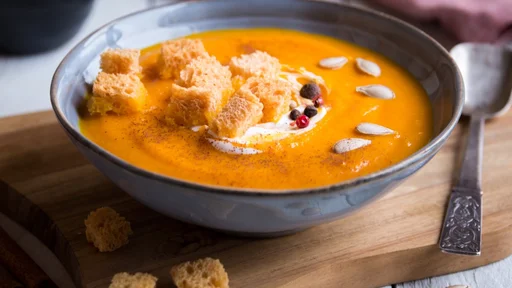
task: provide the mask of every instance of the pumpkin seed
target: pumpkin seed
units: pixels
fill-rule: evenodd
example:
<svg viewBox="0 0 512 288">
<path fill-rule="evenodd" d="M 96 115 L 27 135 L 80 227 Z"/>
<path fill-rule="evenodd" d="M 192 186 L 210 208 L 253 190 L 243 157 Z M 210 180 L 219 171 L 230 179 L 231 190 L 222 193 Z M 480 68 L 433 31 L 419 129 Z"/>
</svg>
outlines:
<svg viewBox="0 0 512 288">
<path fill-rule="evenodd" d="M 371 140 L 364 139 L 358 138 L 347 138 L 339 141 L 335 143 L 333 147 L 333 151 L 338 154 L 340 154 L 344 153 L 364 147 L 370 144 L 371 144 Z"/>
<path fill-rule="evenodd" d="M 360 58 L 356 58 L 356 63 L 358 68 L 363 72 L 370 75 L 375 77 L 379 77 L 381 74 L 381 70 L 379 66 L 375 63 L 371 61 Z"/>
<path fill-rule="evenodd" d="M 323 59 L 319 61 L 319 66 L 323 68 L 330 69 L 334 70 L 342 68 L 348 61 L 349 60 L 345 57 L 341 56 L 342 57 L 331 57 Z"/>
<path fill-rule="evenodd" d="M 372 135 L 387 135 L 396 133 L 395 131 L 386 127 L 377 124 L 369 123 L 363 122 L 365 123 L 360 123 L 356 128 L 357 131 L 363 134 Z"/>
<path fill-rule="evenodd" d="M 356 87 L 356 92 L 358 92 L 366 95 L 372 97 L 382 99 L 391 99 L 395 98 L 395 93 L 389 88 L 383 85 L 378 84 L 374 84 L 372 85 L 360 86 Z"/>
</svg>

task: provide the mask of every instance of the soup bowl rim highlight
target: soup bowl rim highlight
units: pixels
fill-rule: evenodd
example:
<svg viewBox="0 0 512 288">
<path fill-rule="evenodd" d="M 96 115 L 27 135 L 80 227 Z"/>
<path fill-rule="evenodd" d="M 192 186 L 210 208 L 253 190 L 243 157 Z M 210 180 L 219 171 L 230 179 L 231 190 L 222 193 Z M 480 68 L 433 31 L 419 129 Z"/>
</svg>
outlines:
<svg viewBox="0 0 512 288">
<path fill-rule="evenodd" d="M 453 115 L 446 127 L 434 138 L 430 140 L 427 144 L 405 159 L 397 163 L 372 173 L 333 184 L 309 188 L 287 189 L 266 189 L 231 187 L 197 183 L 150 171 L 136 166 L 106 150 L 85 137 L 79 129 L 74 127 L 67 119 L 60 104 L 57 99 L 59 81 L 72 55 L 99 32 L 122 20 L 127 19 L 135 15 L 149 11 L 177 5 L 185 5 L 196 2 L 206 2 L 206 0 L 197 0 L 192 2 L 178 3 L 172 3 L 139 11 L 114 19 L 92 32 L 72 48 L 57 67 L 51 82 L 50 93 L 51 105 L 59 122 L 70 136 L 90 150 L 122 169 L 126 169 L 130 172 L 149 179 L 192 189 L 198 192 L 253 196 L 292 196 L 328 193 L 334 191 L 340 191 L 363 184 L 384 179 L 421 161 L 438 150 L 444 143 L 458 122 L 461 115 L 464 101 L 464 87 L 462 77 L 456 64 L 446 49 L 429 35 L 409 23 L 382 12 L 367 9 L 344 3 L 317 2 L 314 4 L 340 6 L 344 9 L 350 9 L 355 10 L 359 13 L 365 13 L 373 17 L 378 17 L 398 25 L 419 37 L 423 37 L 434 44 L 438 51 L 444 55 L 455 72 L 454 78 L 456 87 L 455 104 L 453 108 Z M 308 0 L 292 0 L 298 2 L 305 2 Z"/>
</svg>

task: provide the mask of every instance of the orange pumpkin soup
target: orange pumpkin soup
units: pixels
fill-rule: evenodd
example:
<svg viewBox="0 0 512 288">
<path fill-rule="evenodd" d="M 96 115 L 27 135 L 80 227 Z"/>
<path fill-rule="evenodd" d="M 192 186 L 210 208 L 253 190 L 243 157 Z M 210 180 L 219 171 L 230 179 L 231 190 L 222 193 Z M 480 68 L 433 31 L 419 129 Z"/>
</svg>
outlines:
<svg viewBox="0 0 512 288">
<path fill-rule="evenodd" d="M 407 72 L 385 57 L 364 48 L 328 37 L 295 31 L 269 28 L 252 29 L 215 31 L 196 34 L 186 38 L 200 39 L 206 51 L 196 48 L 215 58 L 202 58 L 205 63 L 218 60 L 219 64 L 209 64 L 203 68 L 185 74 L 187 62 L 165 62 L 163 44 L 151 46 L 123 59 L 138 58 L 140 70 L 137 65 L 109 68 L 102 63 L 103 72 L 113 68 L 113 74 L 102 75 L 107 78 L 123 69 L 127 71 L 126 81 L 136 77 L 133 86 L 122 86 L 124 94 L 142 90 L 143 108 L 135 101 L 134 111 L 122 110 L 93 114 L 85 113 L 80 120 L 80 128 L 85 136 L 100 146 L 132 164 L 155 172 L 191 182 L 233 187 L 279 189 L 305 188 L 323 186 L 375 172 L 405 159 L 426 144 L 432 137 L 432 112 L 428 97 L 418 82 Z M 268 80 L 267 90 L 260 87 L 258 91 L 274 91 L 280 97 L 270 99 L 256 97 L 248 90 L 243 90 L 243 84 L 252 81 L 232 67 L 236 56 L 240 64 L 258 60 L 240 57 L 257 51 L 270 62 L 278 58 L 281 81 Z M 169 108 L 176 99 L 185 95 L 201 97 L 206 92 L 209 110 L 215 103 L 214 113 L 200 114 L 201 119 L 190 122 L 186 115 L 200 111 L 203 106 L 190 110 L 181 104 Z M 302 85 L 311 80 L 318 85 L 323 103 L 315 103 L 318 98 L 302 100 L 296 85 Z M 209 72 L 231 78 L 232 84 L 219 79 L 200 89 L 184 83 L 195 77 L 207 77 Z M 248 120 L 232 129 L 233 115 L 226 115 L 241 104 L 243 113 L 252 113 Z M 281 97 L 287 97 L 285 110 L 276 109 L 268 113 L 268 107 L 280 106 Z M 290 111 L 303 103 L 313 112 L 298 108 L 295 116 L 290 116 Z M 247 136 L 244 141 L 229 141 L 229 137 Z M 308 114 L 308 124 L 298 122 L 304 114 Z M 377 91 L 364 90 L 369 85 L 379 85 Z M 102 91 L 99 83 L 95 93 L 112 93 Z M 220 89 L 216 96 L 208 94 Z M 251 78 L 257 85 L 260 78 Z M 293 121 L 288 118 L 296 116 L 300 119 Z M 175 44 L 168 50 L 179 49 Z M 212 97 L 218 97 L 213 105 Z"/>
</svg>

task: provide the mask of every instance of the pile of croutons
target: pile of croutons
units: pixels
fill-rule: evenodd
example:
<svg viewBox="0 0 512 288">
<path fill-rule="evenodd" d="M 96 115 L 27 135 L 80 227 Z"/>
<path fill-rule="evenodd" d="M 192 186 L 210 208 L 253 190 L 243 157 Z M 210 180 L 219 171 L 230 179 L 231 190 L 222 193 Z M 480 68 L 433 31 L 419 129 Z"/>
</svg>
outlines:
<svg viewBox="0 0 512 288">
<path fill-rule="evenodd" d="M 112 252 L 128 244 L 129 237 L 132 233 L 131 224 L 123 217 L 113 209 L 109 207 L 101 207 L 88 215 L 84 222 L 87 241 L 91 243 L 101 252 Z M 229 280 L 228 275 L 219 259 L 205 258 L 190 262 L 186 262 L 173 266 L 170 271 L 171 278 L 178 288 L 229 288 Z M 152 275 L 147 273 L 139 273 L 131 274 L 124 272 L 114 274 L 109 288 L 155 288 L 158 279 Z"/>
<path fill-rule="evenodd" d="M 165 123 L 189 127 L 206 125 L 220 137 L 234 138 L 243 135 L 249 127 L 259 123 L 275 122 L 288 111 L 293 89 L 289 83 L 280 79 L 281 65 L 278 60 L 267 53 L 257 50 L 250 54 L 233 57 L 226 67 L 206 51 L 202 41 L 198 39 L 176 39 L 161 43 L 161 51 L 158 62 L 159 79 L 173 81 L 169 93 L 167 108 L 163 109 Z M 104 114 L 110 111 L 119 114 L 125 114 L 143 111 L 146 97 L 150 97 L 140 79 L 141 69 L 139 62 L 140 51 L 128 49 L 110 49 L 101 55 L 101 71 L 93 84 L 93 95 L 88 101 L 88 108 L 90 113 Z"/>
</svg>

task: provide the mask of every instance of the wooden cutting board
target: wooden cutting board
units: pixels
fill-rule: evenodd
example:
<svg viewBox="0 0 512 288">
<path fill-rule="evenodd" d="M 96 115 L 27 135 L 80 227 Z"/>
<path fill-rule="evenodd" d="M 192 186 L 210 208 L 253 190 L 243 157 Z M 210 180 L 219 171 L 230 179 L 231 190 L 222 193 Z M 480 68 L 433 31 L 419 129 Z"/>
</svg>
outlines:
<svg viewBox="0 0 512 288">
<path fill-rule="evenodd" d="M 70 142 L 51 111 L 8 118 L 0 119 L 0 178 L 9 184 L 12 188 L 0 184 L 0 211 L 19 223 L 33 233 L 54 252 L 68 270 L 78 287 L 107 287 L 113 274 L 122 271 L 133 272 L 142 271 L 151 273 L 159 277 L 159 287 L 172 287 L 168 272 L 171 266 L 180 262 L 208 256 L 221 259 L 229 274 L 231 287 L 269 288 L 332 287 L 375 287 L 459 271 L 491 263 L 512 254 L 512 157 L 512 113 L 487 124 L 485 133 L 483 251 L 480 257 L 459 256 L 444 254 L 439 251 L 437 244 L 452 177 L 454 173 L 462 140 L 461 127 L 457 128 L 447 143 L 434 159 L 417 174 L 382 199 L 346 218 L 293 235 L 274 239 L 252 239 L 232 237 L 165 217 L 143 206 L 116 187 L 83 158 Z M 112 253 L 98 253 L 85 239 L 83 221 L 90 211 L 103 206 L 111 206 L 131 222 L 134 233 L 128 245 Z"/>
</svg>

